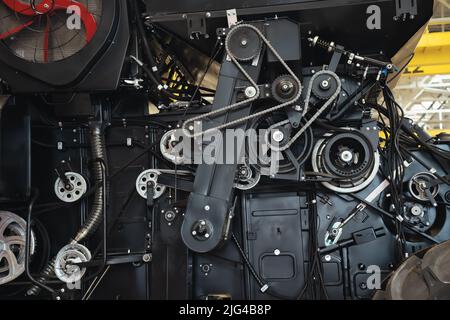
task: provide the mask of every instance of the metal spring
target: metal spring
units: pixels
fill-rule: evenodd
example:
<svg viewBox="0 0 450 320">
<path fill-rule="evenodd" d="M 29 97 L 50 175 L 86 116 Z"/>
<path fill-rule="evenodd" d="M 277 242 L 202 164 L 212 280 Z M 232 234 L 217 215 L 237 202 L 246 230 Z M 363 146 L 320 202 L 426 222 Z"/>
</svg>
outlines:
<svg viewBox="0 0 450 320">
<path fill-rule="evenodd" d="M 77 234 L 74 239 L 77 242 L 82 241 L 94 232 L 95 232 L 102 220 L 103 208 L 103 202 L 104 192 L 103 187 L 99 186 L 96 191 L 92 205 L 91 211 L 87 219 L 80 230 Z M 91 145 L 93 165 L 93 175 L 95 183 L 102 184 L 102 167 L 100 163 L 95 160 L 100 159 L 105 160 L 106 156 L 104 138 L 103 133 L 102 135 L 100 124 L 94 124 L 91 128 Z"/>
</svg>

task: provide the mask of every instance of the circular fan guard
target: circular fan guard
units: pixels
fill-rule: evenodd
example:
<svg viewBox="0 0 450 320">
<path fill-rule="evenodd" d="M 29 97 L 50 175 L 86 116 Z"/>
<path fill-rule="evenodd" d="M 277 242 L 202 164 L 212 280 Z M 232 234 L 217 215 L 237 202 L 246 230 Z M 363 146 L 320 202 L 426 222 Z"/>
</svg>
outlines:
<svg viewBox="0 0 450 320">
<path fill-rule="evenodd" d="M 101 20 L 102 0 L 3 0 L 0 4 L 0 40 L 17 56 L 27 61 L 38 63 L 51 63 L 71 57 L 84 48 L 92 39 L 96 33 L 99 24 Z"/>
</svg>

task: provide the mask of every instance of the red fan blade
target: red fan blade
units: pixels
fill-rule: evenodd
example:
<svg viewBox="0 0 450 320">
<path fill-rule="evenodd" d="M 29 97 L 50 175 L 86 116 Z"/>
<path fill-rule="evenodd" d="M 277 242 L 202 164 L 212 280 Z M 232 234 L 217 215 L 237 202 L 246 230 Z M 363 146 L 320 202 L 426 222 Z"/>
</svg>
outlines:
<svg viewBox="0 0 450 320">
<path fill-rule="evenodd" d="M 33 20 L 30 21 L 25 23 L 21 25 L 15 27 L 1 34 L 0 35 L 0 40 L 2 40 L 8 38 L 13 35 L 19 32 L 32 24 L 33 24 Z"/>
<path fill-rule="evenodd" d="M 47 63 L 48 63 L 49 55 L 49 40 L 51 29 L 51 24 L 50 17 L 47 16 L 47 22 L 44 34 L 44 44 L 43 48 L 44 54 L 44 62 Z"/>
<path fill-rule="evenodd" d="M 66 10 L 72 7 L 76 7 L 80 10 L 74 12 L 80 16 L 80 18 L 85 27 L 86 33 L 86 42 L 90 42 L 97 30 L 97 24 L 94 17 L 85 6 L 78 2 L 74 0 L 45 0 L 40 3 L 33 8 L 29 5 L 23 3 L 16 0 L 3 0 L 4 3 L 12 10 L 23 15 L 35 16 L 39 14 L 43 14 L 48 13 L 53 10 Z"/>
</svg>

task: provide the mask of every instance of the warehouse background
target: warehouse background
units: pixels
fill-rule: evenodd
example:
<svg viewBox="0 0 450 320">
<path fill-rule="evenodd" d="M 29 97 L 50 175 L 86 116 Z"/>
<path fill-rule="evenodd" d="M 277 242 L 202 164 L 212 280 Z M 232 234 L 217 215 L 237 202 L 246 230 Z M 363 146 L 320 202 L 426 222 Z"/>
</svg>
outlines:
<svg viewBox="0 0 450 320">
<path fill-rule="evenodd" d="M 436 8 L 435 13 L 427 28 L 410 63 L 404 72 L 395 90 L 395 93 L 398 103 L 403 106 L 406 116 L 413 119 L 426 129 L 432 133 L 436 133 L 444 131 L 450 133 L 450 109 L 449 105 L 450 87 L 450 0 L 436 0 Z"/>
</svg>

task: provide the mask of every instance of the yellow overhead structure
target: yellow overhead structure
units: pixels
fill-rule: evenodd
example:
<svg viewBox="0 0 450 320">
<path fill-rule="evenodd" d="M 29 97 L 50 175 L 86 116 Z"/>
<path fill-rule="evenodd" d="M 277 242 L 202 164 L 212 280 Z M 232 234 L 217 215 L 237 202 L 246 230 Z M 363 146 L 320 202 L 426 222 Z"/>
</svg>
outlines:
<svg viewBox="0 0 450 320">
<path fill-rule="evenodd" d="M 440 74 L 450 74 L 450 32 L 425 32 L 422 37 L 418 45 L 413 58 L 404 72 L 404 74 L 412 76 L 420 76 Z M 429 25 L 444 24 L 446 23 L 440 19 L 435 19 L 435 21 L 431 20 Z"/>
<path fill-rule="evenodd" d="M 441 133 L 445 133 L 450 134 L 450 129 L 445 129 L 441 130 L 439 129 L 436 129 L 432 130 L 428 130 L 428 133 L 433 136 L 435 136 Z"/>
</svg>

